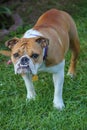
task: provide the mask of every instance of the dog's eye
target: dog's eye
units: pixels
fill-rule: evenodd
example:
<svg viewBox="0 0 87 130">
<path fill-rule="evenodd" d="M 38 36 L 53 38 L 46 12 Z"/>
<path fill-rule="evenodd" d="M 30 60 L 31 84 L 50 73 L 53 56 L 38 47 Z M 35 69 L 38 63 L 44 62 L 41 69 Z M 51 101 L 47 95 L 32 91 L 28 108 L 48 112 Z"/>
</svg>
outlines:
<svg viewBox="0 0 87 130">
<path fill-rule="evenodd" d="M 15 58 L 19 57 L 19 54 L 18 53 L 14 53 L 13 55 Z"/>
<path fill-rule="evenodd" d="M 38 58 L 39 55 L 37 54 L 33 54 L 32 53 L 31 58 L 35 58 L 34 59 Z"/>
</svg>

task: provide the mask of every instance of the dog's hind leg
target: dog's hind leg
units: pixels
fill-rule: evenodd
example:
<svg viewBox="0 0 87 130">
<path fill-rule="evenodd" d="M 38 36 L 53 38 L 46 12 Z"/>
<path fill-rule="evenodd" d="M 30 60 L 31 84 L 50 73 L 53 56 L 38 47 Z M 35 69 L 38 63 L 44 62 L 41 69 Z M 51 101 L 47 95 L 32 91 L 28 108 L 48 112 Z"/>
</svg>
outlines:
<svg viewBox="0 0 87 130">
<path fill-rule="evenodd" d="M 68 75 L 70 75 L 72 77 L 76 75 L 76 72 L 75 72 L 77 60 L 79 54 L 80 48 L 79 40 L 76 28 L 75 24 L 73 22 L 73 24 L 70 31 L 71 31 L 70 34 L 70 48 L 72 52 L 71 61 L 70 62 L 70 66 L 68 71 Z"/>
</svg>

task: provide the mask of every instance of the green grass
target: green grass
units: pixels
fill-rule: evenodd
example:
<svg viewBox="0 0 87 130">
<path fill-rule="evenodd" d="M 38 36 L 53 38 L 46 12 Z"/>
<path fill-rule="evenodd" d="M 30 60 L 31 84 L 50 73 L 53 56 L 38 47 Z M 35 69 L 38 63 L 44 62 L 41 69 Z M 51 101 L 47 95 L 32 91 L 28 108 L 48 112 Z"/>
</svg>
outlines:
<svg viewBox="0 0 87 130">
<path fill-rule="evenodd" d="M 15 75 L 14 72 L 13 65 L 6 66 L 6 62 L 9 58 L 0 55 L 0 126 L 0 130 L 87 130 L 87 6 L 86 8 L 87 2 L 82 1 L 84 2 L 83 3 L 81 2 L 77 5 L 76 5 L 79 11 L 78 14 L 76 11 L 75 15 L 73 12 L 73 18 L 75 19 L 77 26 L 79 34 L 81 47 L 77 70 L 77 75 L 75 79 L 73 80 L 70 78 L 66 76 L 66 75 L 68 68 L 70 55 L 68 54 L 66 58 L 65 75 L 65 81 L 64 85 L 63 98 L 66 106 L 64 110 L 63 111 L 59 111 L 53 108 L 53 104 L 52 103 L 54 90 L 52 80 L 52 75 L 47 73 L 42 74 L 39 74 L 39 81 L 34 82 L 35 88 L 37 95 L 37 96 L 35 101 L 26 102 L 26 89 L 24 83 L 22 79 L 19 75 Z M 15 36 L 21 37 L 22 33 L 29 27 L 27 26 L 19 28 L 16 32 L 9 33 L 11 34 L 3 40 L 2 44 L 0 44 L 0 48 L 5 48 L 3 44 L 8 39 Z M 69 9 L 67 6 L 65 10 Z"/>
</svg>

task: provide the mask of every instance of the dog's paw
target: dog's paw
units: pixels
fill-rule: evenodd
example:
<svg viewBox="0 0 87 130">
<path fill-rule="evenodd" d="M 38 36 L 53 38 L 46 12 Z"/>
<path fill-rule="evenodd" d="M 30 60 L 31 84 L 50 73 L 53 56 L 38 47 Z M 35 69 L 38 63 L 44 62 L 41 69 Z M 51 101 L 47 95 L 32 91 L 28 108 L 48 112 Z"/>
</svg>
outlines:
<svg viewBox="0 0 87 130">
<path fill-rule="evenodd" d="M 36 95 L 35 91 L 34 93 L 30 93 L 28 94 L 26 99 L 27 101 L 31 100 L 35 100 Z"/>
<path fill-rule="evenodd" d="M 77 74 L 69 72 L 68 71 L 67 76 L 69 76 L 73 79 L 76 75 Z"/>
<path fill-rule="evenodd" d="M 64 101 L 53 101 L 53 104 L 54 108 L 58 109 L 59 110 L 63 110 L 61 109 L 65 108 L 65 106 L 63 102 Z"/>
</svg>

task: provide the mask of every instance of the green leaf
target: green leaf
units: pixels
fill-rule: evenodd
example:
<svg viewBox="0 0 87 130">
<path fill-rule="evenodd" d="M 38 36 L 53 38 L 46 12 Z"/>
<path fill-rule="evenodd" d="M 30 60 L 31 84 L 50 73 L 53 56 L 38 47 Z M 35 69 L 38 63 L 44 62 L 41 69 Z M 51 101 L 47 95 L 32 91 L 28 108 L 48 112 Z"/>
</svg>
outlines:
<svg viewBox="0 0 87 130">
<path fill-rule="evenodd" d="M 0 15 L 4 14 L 8 14 L 11 15 L 11 12 L 9 8 L 5 7 L 0 7 Z"/>
</svg>

